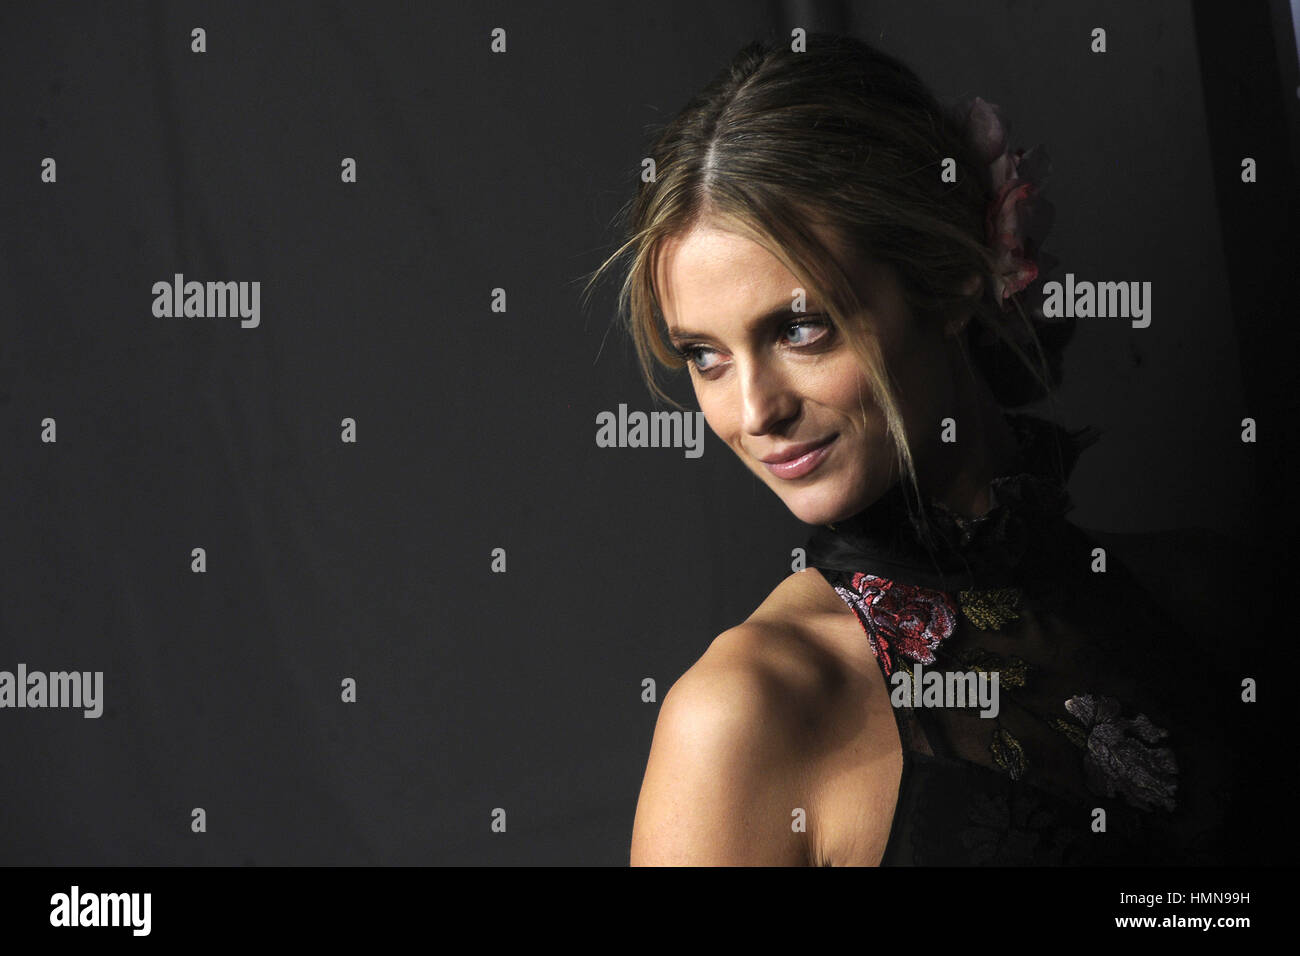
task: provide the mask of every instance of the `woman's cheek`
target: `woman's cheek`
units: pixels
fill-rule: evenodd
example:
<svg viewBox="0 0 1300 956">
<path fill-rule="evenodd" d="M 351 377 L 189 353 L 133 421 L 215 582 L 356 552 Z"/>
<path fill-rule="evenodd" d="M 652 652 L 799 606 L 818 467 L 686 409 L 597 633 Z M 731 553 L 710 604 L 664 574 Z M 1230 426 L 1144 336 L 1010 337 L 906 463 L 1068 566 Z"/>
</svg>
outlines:
<svg viewBox="0 0 1300 956">
<path fill-rule="evenodd" d="M 716 437 L 727 444 L 731 431 L 724 412 L 725 404 L 707 391 L 696 388 L 697 401 L 707 424 Z"/>
<path fill-rule="evenodd" d="M 820 392 L 821 404 L 858 419 L 861 415 L 861 409 L 865 408 L 869 415 L 876 415 L 878 411 L 870 383 L 854 362 L 848 362 L 823 369 L 815 393 Z"/>
</svg>

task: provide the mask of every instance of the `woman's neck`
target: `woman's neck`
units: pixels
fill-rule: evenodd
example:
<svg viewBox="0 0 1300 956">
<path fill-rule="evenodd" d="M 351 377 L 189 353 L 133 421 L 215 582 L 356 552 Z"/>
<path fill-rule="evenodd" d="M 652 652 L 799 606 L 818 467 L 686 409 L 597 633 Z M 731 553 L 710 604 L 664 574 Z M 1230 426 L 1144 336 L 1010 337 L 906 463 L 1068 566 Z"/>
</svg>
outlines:
<svg viewBox="0 0 1300 956">
<path fill-rule="evenodd" d="M 1019 451 L 1015 436 L 1005 419 L 1003 411 L 982 376 L 958 376 L 957 407 L 971 409 L 958 420 L 958 441 L 950 443 L 938 443 L 927 475 L 918 477 L 922 492 L 943 504 L 958 515 L 972 517 L 983 515 L 994 506 L 990 484 L 993 479 L 1009 473 L 1015 466 Z"/>
</svg>

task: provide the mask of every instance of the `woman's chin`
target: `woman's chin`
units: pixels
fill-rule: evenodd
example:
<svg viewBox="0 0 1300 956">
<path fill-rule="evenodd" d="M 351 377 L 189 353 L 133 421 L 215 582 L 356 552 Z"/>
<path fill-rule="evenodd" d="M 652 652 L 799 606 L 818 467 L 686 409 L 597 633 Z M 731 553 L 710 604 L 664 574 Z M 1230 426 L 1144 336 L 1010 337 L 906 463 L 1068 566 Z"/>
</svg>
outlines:
<svg viewBox="0 0 1300 956">
<path fill-rule="evenodd" d="M 841 521 L 860 512 L 879 498 L 879 494 L 866 494 L 859 488 L 848 489 L 832 487 L 828 482 L 828 487 L 788 490 L 779 496 L 790 511 L 798 520 L 810 525 L 823 525 Z"/>
<path fill-rule="evenodd" d="M 782 496 L 785 503 L 793 515 L 800 521 L 810 525 L 820 525 L 832 522 L 853 511 L 846 508 L 844 502 L 831 496 L 810 494 L 801 495 L 800 494 Z"/>
</svg>

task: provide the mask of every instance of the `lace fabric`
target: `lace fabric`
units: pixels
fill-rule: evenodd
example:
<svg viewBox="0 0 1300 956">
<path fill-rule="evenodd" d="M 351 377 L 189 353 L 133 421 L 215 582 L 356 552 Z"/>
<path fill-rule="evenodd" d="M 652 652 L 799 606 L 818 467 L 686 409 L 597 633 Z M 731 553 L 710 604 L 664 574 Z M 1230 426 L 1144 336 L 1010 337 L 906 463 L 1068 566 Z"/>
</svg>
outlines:
<svg viewBox="0 0 1300 956">
<path fill-rule="evenodd" d="M 1021 449 L 1016 471 L 992 481 L 994 506 L 982 517 L 963 518 L 932 499 L 924 503 L 926 522 L 915 519 L 899 485 L 857 516 L 815 531 L 807 543 L 808 565 L 818 569 L 857 618 L 887 682 L 904 755 L 903 776 L 884 864 L 942 865 L 1214 862 L 1219 822 L 1224 812 L 1224 731 L 1207 701 L 1216 700 L 1199 659 L 1162 605 L 1084 532 L 1064 519 L 1072 504 L 1064 487 L 1080 452 L 1098 438 L 1092 429 L 1071 432 L 1031 415 L 1006 413 Z"/>
</svg>

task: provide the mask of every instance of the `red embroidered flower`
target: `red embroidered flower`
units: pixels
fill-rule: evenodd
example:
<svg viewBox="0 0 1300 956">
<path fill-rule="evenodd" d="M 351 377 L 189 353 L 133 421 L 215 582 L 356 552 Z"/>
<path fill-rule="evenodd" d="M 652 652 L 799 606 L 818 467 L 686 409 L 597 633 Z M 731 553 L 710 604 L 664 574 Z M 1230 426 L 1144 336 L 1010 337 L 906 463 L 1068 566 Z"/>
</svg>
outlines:
<svg viewBox="0 0 1300 956">
<path fill-rule="evenodd" d="M 858 571 L 852 575 L 848 587 L 836 586 L 836 591 L 853 608 L 866 632 L 872 651 L 881 663 L 887 677 L 893 672 L 895 653 L 916 662 L 932 664 L 935 660 L 934 651 L 955 629 L 957 608 L 945 592 L 900 583 Z"/>
</svg>

